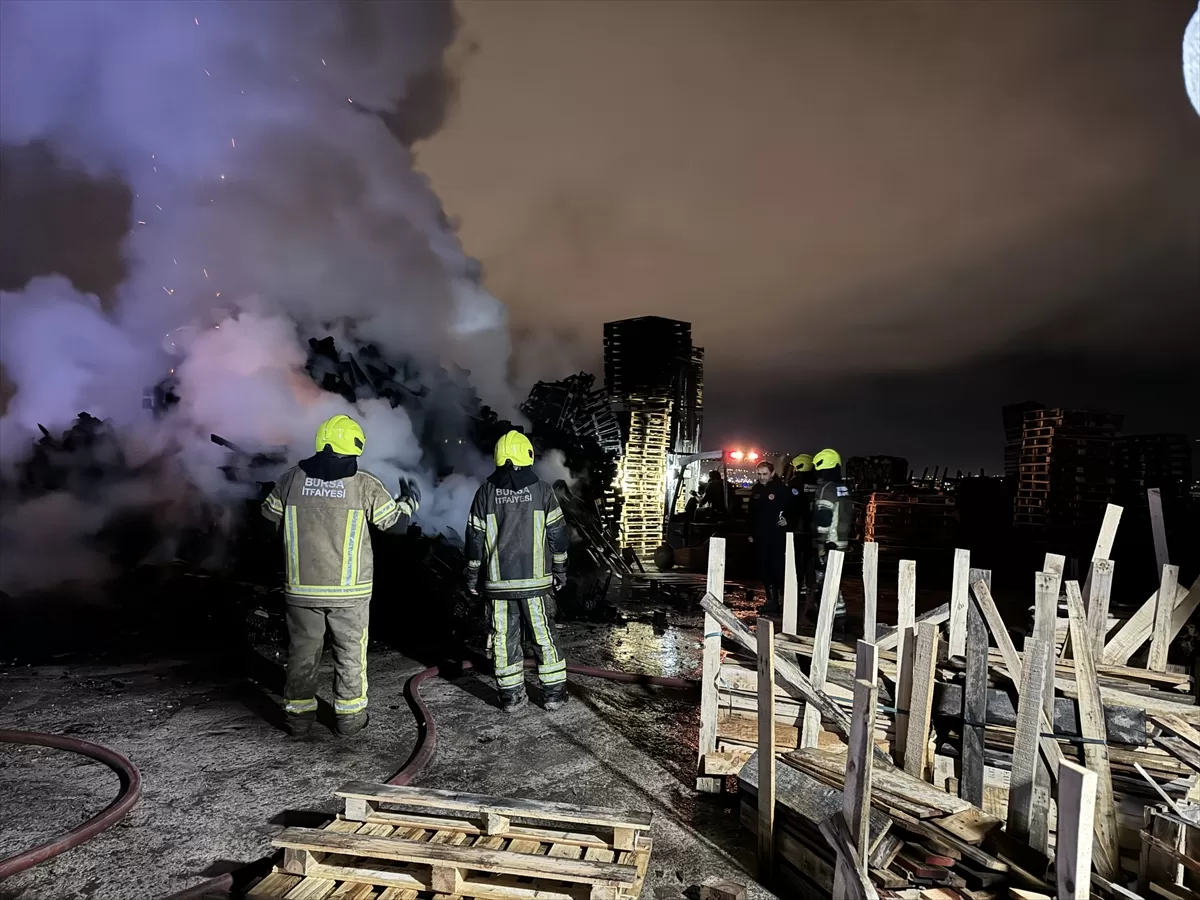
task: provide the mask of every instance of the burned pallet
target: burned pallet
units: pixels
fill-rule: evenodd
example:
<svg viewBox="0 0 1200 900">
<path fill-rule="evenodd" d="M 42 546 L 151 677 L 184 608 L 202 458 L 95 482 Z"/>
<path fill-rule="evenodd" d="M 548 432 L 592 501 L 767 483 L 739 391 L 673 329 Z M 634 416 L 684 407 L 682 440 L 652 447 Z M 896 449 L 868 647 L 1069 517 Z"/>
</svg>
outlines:
<svg viewBox="0 0 1200 900">
<path fill-rule="evenodd" d="M 471 897 L 487 900 L 635 900 L 640 895 L 651 850 L 650 815 L 645 813 L 360 782 L 353 782 L 335 793 L 345 800 L 345 812 L 322 828 L 286 828 L 272 842 L 283 850 L 282 863 L 247 894 L 253 898 L 314 897 L 344 897 L 413 900 L 434 896 L 446 898 Z"/>
</svg>

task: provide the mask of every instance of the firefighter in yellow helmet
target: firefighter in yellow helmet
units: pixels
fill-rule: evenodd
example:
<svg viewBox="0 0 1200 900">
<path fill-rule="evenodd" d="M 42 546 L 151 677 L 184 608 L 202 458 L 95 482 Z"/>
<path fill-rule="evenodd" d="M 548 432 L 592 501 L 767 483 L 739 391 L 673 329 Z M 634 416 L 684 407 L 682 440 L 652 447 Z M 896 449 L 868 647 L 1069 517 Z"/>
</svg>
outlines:
<svg viewBox="0 0 1200 900">
<path fill-rule="evenodd" d="M 367 637 L 374 562 L 368 525 L 384 531 L 403 532 L 419 505 L 419 491 L 414 483 L 401 478 L 399 495 L 393 496 L 378 477 L 357 467 L 366 442 L 362 426 L 344 414 L 325 421 L 316 431 L 315 453 L 281 475 L 261 507 L 264 516 L 281 528 L 286 562 L 285 598 L 290 642 L 284 695 L 289 732 L 301 738 L 311 730 L 318 706 L 316 691 L 326 629 L 331 635 L 335 671 L 334 690 L 335 731 L 342 736 L 354 735 L 367 726 Z"/>
<path fill-rule="evenodd" d="M 533 473 L 534 452 L 528 437 L 515 430 L 504 434 L 495 445 L 494 458 L 496 469 L 476 492 L 469 514 L 466 543 L 468 589 L 473 593 L 483 591 L 491 629 L 491 649 L 502 709 L 511 713 L 524 705 L 527 699 L 524 676 L 523 623 L 533 635 L 545 710 L 559 709 L 567 700 L 566 665 L 554 642 L 552 617 L 546 601 L 566 584 L 568 536 L 564 515 L 553 488 Z"/>
<path fill-rule="evenodd" d="M 806 595 L 811 581 L 809 577 L 812 571 L 813 555 L 812 511 L 816 489 L 816 475 L 812 454 L 799 454 L 791 459 L 791 473 L 788 484 L 792 496 L 793 510 L 787 517 L 794 533 L 795 560 L 797 572 L 797 583 L 801 592 Z"/>
<path fill-rule="evenodd" d="M 842 456 L 835 450 L 826 448 L 822 450 L 812 458 L 816 479 L 816 490 L 813 498 L 812 517 L 813 546 L 815 555 L 816 583 L 818 587 L 823 584 L 828 551 L 832 549 L 847 551 L 853 523 L 853 510 L 849 487 L 842 478 Z M 846 611 L 844 599 L 839 590 L 834 618 L 844 618 Z"/>
</svg>

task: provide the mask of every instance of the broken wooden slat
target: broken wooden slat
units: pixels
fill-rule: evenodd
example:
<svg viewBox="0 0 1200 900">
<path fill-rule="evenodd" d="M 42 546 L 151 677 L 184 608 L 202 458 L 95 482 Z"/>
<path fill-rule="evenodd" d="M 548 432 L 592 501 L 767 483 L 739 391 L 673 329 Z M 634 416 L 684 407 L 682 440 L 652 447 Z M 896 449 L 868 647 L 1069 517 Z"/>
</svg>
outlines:
<svg viewBox="0 0 1200 900">
<path fill-rule="evenodd" d="M 796 562 L 795 534 L 790 531 L 786 534 L 785 555 L 785 565 L 781 630 L 786 634 L 795 635 L 798 629 L 799 598 Z"/>
<path fill-rule="evenodd" d="M 878 687 L 874 671 L 874 646 L 860 641 L 859 651 L 862 661 L 855 683 L 854 711 L 847 756 L 843 812 L 860 859 L 864 864 L 870 852 L 869 831 L 869 818 L 871 807 L 871 783 L 873 754 L 871 748 L 874 736 Z"/>
<path fill-rule="evenodd" d="M 1051 569 L 1035 575 L 1035 612 L 1034 635 L 1049 650 L 1042 696 L 1043 707 L 1048 722 L 1052 719 L 1054 708 L 1054 649 L 1056 634 L 1058 600 L 1065 557 L 1047 554 L 1046 565 Z M 1047 762 L 1039 754 L 1035 769 L 1028 838 L 1031 848 L 1047 855 L 1049 836 L 1049 816 L 1051 800 L 1051 778 Z M 1027 648 L 1023 660 L 1027 664 L 1029 653 Z"/>
<path fill-rule="evenodd" d="M 717 750 L 718 683 L 721 651 L 721 626 L 711 613 L 706 613 L 704 622 L 699 747 L 698 767 L 702 767 L 705 756 Z M 712 537 L 709 542 L 709 547 L 706 594 L 714 598 L 717 604 L 723 605 L 725 570 L 725 556 L 726 546 L 724 538 Z M 704 793 L 719 793 L 722 788 L 721 779 L 698 774 L 696 784 L 697 790 Z"/>
<path fill-rule="evenodd" d="M 1162 565 L 1161 577 L 1151 635 L 1151 641 L 1147 667 L 1152 670 L 1161 672 L 1166 670 L 1169 646 L 1172 639 L 1171 626 L 1174 610 L 1172 605 L 1165 600 L 1174 596 L 1178 585 L 1178 566 Z"/>
<path fill-rule="evenodd" d="M 759 879 L 769 882 L 773 871 L 775 852 L 774 838 L 775 794 L 775 752 L 774 729 L 775 725 L 773 624 L 769 619 L 759 618 L 757 624 L 758 656 L 758 744 L 759 792 L 757 840 Z"/>
<path fill-rule="evenodd" d="M 950 606 L 948 654 L 952 657 L 965 657 L 967 642 L 967 616 L 970 571 L 970 550 L 956 548 L 954 557 Z"/>
<path fill-rule="evenodd" d="M 824 691 L 828 669 L 830 645 L 844 562 L 844 552 L 835 549 L 827 551 L 826 567 L 823 584 L 810 668 L 810 681 L 815 689 Z M 804 720 L 801 737 L 801 746 L 816 748 L 821 728 L 821 711 L 811 703 L 805 709 Z"/>
<path fill-rule="evenodd" d="M 878 892 L 866 874 L 866 868 L 864 862 L 859 858 L 844 818 L 839 812 L 820 823 L 820 831 L 837 855 L 837 870 L 842 875 L 841 884 L 846 892 L 834 895 L 852 900 L 878 900 Z"/>
<path fill-rule="evenodd" d="M 1109 665 L 1126 665 L 1135 652 L 1151 637 L 1159 593 L 1155 591 L 1138 609 L 1106 644 L 1104 651 L 1104 662 Z M 1189 592 L 1177 586 L 1169 641 L 1173 640 L 1200 604 L 1200 577 L 1197 578 Z"/>
<path fill-rule="evenodd" d="M 1147 494 L 1149 513 L 1156 563 L 1156 573 L 1161 573 L 1164 566 L 1170 564 L 1167 538 L 1162 505 L 1161 492 L 1159 488 L 1148 488 Z"/>
<path fill-rule="evenodd" d="M 1119 877 L 1119 842 L 1103 708 L 1096 678 L 1091 644 L 1087 642 L 1088 626 L 1081 593 L 1076 582 L 1067 582 L 1066 589 L 1070 627 L 1076 643 L 1076 680 L 1079 690 L 1078 705 L 1085 763 L 1098 779 L 1092 795 L 1092 807 L 1095 811 L 1093 832 L 1098 851 L 1093 861 L 1099 873 L 1110 880 Z M 1063 833 L 1061 803 L 1059 833 Z"/>
<path fill-rule="evenodd" d="M 1097 781 L 1096 773 L 1065 760 L 1060 767 L 1056 859 L 1058 897 L 1086 900 L 1090 897 L 1092 859 L 1091 852 Z M 1085 636 L 1082 627 L 1078 636 Z"/>
<path fill-rule="evenodd" d="M 977 603 L 1009 671 L 1014 683 L 1022 683 L 1022 666 L 1004 622 L 997 608 L 986 584 L 980 581 L 973 586 L 972 596 Z M 1049 735 L 1041 739 L 1040 744 L 1042 752 L 1049 764 L 1052 776 L 1057 777 L 1057 767 L 1063 756 L 1057 742 L 1052 736 L 1052 726 L 1043 709 L 1040 714 L 1043 721 L 1041 730 Z"/>
<path fill-rule="evenodd" d="M 1025 641 L 1026 652 L 1019 689 L 1017 732 L 1014 741 L 1013 758 L 1009 794 L 1007 834 L 1029 844 L 1031 808 L 1034 798 L 1034 781 L 1038 755 L 1037 745 L 1040 719 L 1044 715 L 1042 705 L 1048 649 L 1044 641 L 1031 637 Z"/>
<path fill-rule="evenodd" d="M 1089 591 L 1086 600 L 1089 632 L 1092 637 L 1094 653 L 1093 657 L 1098 663 L 1102 657 L 1107 633 L 1113 574 L 1113 562 L 1109 559 L 1097 559 L 1092 561 L 1092 566 L 1088 583 Z"/>
<path fill-rule="evenodd" d="M 900 560 L 898 569 L 897 646 L 896 674 L 894 694 L 895 705 L 893 759 L 897 765 L 903 765 L 903 757 L 906 746 L 909 720 L 908 712 L 911 695 L 913 654 L 915 650 L 915 615 L 916 563 L 912 560 Z M 885 649 L 882 640 L 878 648 Z"/>
<path fill-rule="evenodd" d="M 908 704 L 910 713 L 904 758 L 904 771 L 925 781 L 929 767 L 929 736 L 938 645 L 940 637 L 938 627 L 927 623 L 918 625 L 912 671 L 912 688 Z"/>
<path fill-rule="evenodd" d="M 863 626 L 864 638 L 873 643 L 877 640 L 878 560 L 878 553 L 879 545 L 874 542 L 865 542 L 863 546 L 863 555 L 862 572 L 864 599 Z"/>
<path fill-rule="evenodd" d="M 986 626 L 976 603 L 972 603 L 968 595 L 966 628 L 969 651 L 965 655 L 966 666 L 961 705 L 962 729 L 962 769 L 959 787 L 960 797 L 982 808 L 984 787 L 984 755 L 985 725 L 987 717 L 988 645 Z M 990 585 L 991 577 L 990 570 L 970 569 L 968 583 L 984 582 Z"/>
</svg>

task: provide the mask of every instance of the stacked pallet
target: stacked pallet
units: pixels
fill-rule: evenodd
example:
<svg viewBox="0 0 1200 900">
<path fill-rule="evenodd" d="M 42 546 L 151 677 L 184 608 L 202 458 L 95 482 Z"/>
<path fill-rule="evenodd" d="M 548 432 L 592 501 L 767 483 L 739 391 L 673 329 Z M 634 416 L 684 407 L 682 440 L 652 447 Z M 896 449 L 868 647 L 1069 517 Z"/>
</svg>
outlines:
<svg viewBox="0 0 1200 900">
<path fill-rule="evenodd" d="M 795 585 L 785 585 L 783 635 L 762 618 L 753 634 L 724 605 L 712 586 L 703 602 L 710 631 L 722 629 L 729 637 L 728 652 L 707 639 L 701 712 L 700 773 L 702 780 L 737 773 L 744 821 L 758 832 L 762 873 L 796 896 L 952 898 L 1086 896 L 1131 897 L 1136 881 L 1150 884 L 1140 896 L 1197 897 L 1186 885 L 1190 830 L 1178 822 L 1200 821 L 1200 709 L 1192 677 L 1167 665 L 1166 649 L 1200 605 L 1200 579 L 1187 591 L 1168 564 L 1158 591 L 1125 622 L 1112 623 L 1107 612 L 1113 569 L 1109 558 L 1120 510 L 1113 506 L 1105 518 L 1085 584 L 1062 579 L 1063 558 L 1050 554 L 1035 579 L 1036 625 L 1019 652 L 990 594 L 990 572 L 971 568 L 968 551 L 955 551 L 952 600 L 920 617 L 915 616 L 916 570 L 913 561 L 900 561 L 898 626 L 851 645 L 830 641 L 842 559 L 831 555 L 814 635 L 795 635 Z M 872 633 L 878 554 L 872 551 L 864 562 L 864 590 Z M 1160 804 L 1175 821 L 1169 834 L 1163 832 Z M 1145 667 L 1129 664 L 1148 642 Z"/>
<path fill-rule="evenodd" d="M 387 900 L 470 897 L 500 900 L 635 900 L 640 895 L 652 847 L 650 814 L 354 781 L 335 793 L 345 801 L 344 813 L 320 828 L 285 828 L 272 842 L 283 850 L 281 862 L 246 894 L 251 898 L 343 898 Z"/>
<path fill-rule="evenodd" d="M 954 497 L 940 492 L 917 493 L 895 492 L 872 492 L 866 500 L 863 518 L 863 540 L 876 543 L 887 551 L 951 548 L 957 538 L 958 516 Z"/>
<path fill-rule="evenodd" d="M 660 397 L 639 397 L 629 401 L 630 425 L 623 458 L 620 463 L 618 477 L 622 498 L 620 521 L 620 542 L 623 547 L 631 549 L 642 561 L 651 559 L 655 550 L 663 543 L 665 515 L 665 497 L 668 455 L 671 437 L 671 400 Z"/>
</svg>

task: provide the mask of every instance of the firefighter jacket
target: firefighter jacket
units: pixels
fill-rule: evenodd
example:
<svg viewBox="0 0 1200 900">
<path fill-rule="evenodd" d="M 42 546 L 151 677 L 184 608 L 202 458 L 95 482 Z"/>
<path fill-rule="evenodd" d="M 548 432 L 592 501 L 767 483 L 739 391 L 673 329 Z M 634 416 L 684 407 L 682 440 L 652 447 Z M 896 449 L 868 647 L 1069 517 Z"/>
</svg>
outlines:
<svg viewBox="0 0 1200 900">
<path fill-rule="evenodd" d="M 818 483 L 813 502 L 812 520 L 815 546 L 822 547 L 828 543 L 835 543 L 842 549 L 848 544 L 853 524 L 853 509 L 849 486 L 839 479 Z"/>
<path fill-rule="evenodd" d="M 756 539 L 766 538 L 773 534 L 783 535 L 789 522 L 788 515 L 793 512 L 794 497 L 790 489 L 776 476 L 765 484 L 757 483 L 752 487 L 748 503 L 749 522 L 751 533 Z"/>
<path fill-rule="evenodd" d="M 807 538 L 812 538 L 812 522 L 813 508 L 817 487 L 812 478 L 810 473 L 798 473 L 792 477 L 788 485 L 792 495 L 792 511 L 787 517 L 789 525 L 797 535 Z"/>
<path fill-rule="evenodd" d="M 407 501 L 394 499 L 377 476 L 357 469 L 357 459 L 323 452 L 302 461 L 281 476 L 262 505 L 262 515 L 282 527 L 286 564 L 285 596 L 290 604 L 309 607 L 345 607 L 368 601 L 372 594 L 373 560 L 369 524 L 388 531 L 405 527 L 412 511 Z"/>
<path fill-rule="evenodd" d="M 553 574 L 566 572 L 568 536 L 564 515 L 552 486 L 538 479 L 531 469 L 509 465 L 498 467 L 477 491 L 470 510 L 466 541 L 468 576 L 477 585 L 481 577 L 485 593 L 495 599 L 522 599 L 549 594 L 552 590 Z"/>
</svg>

